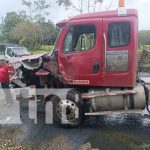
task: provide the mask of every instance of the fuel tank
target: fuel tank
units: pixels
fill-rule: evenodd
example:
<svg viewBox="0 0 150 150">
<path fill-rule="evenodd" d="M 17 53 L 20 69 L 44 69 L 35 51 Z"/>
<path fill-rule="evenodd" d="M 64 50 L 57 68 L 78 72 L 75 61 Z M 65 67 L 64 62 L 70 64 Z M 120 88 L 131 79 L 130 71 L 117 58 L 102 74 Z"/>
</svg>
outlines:
<svg viewBox="0 0 150 150">
<path fill-rule="evenodd" d="M 146 101 L 144 87 L 142 85 L 138 84 L 131 90 L 135 91 L 135 94 L 121 95 L 108 96 L 102 97 L 96 97 L 91 99 L 91 104 L 94 111 L 103 111 L 120 110 L 137 109 L 144 109 L 146 104 Z M 118 90 L 123 91 L 120 89 L 108 89 L 112 92 L 118 92 Z"/>
</svg>

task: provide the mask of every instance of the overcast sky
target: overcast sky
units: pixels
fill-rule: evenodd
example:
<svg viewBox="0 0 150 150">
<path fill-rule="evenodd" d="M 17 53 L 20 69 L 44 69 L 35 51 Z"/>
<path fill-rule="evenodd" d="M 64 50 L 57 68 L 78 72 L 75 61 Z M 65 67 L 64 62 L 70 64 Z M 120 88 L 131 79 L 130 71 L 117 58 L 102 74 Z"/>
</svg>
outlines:
<svg viewBox="0 0 150 150">
<path fill-rule="evenodd" d="M 139 16 L 139 29 L 142 30 L 150 30 L 150 0 L 126 0 L 126 7 L 129 8 L 134 8 L 138 10 Z M 55 4 L 55 0 L 49 0 L 50 4 L 51 2 L 50 14 L 49 19 L 53 21 L 55 23 L 63 19 L 67 19 L 68 17 L 73 16 L 79 13 L 75 12 L 77 11 L 71 10 L 66 10 L 62 7 L 60 7 Z M 21 0 L 0 0 L 0 18 L 4 18 L 7 12 L 15 11 L 18 12 L 19 10 L 26 9 L 21 3 Z M 114 5 L 110 8 L 113 9 L 117 9 L 117 1 L 119 0 L 114 0 Z M 103 11 L 105 8 L 105 2 L 102 7 Z M 75 0 L 77 1 L 79 0 Z M 103 0 L 105 1 L 107 0 Z"/>
</svg>

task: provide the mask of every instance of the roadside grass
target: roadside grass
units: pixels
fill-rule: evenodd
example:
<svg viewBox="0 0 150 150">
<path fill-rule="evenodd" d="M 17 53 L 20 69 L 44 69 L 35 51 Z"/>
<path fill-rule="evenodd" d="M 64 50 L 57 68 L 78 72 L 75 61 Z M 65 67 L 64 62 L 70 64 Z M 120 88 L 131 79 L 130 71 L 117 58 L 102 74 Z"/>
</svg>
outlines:
<svg viewBox="0 0 150 150">
<path fill-rule="evenodd" d="M 140 146 L 138 150 L 150 150 L 150 144 L 148 144 L 144 143 L 144 144 Z"/>
<path fill-rule="evenodd" d="M 30 140 L 20 142 L 22 141 L 19 141 L 18 143 L 18 139 L 24 135 L 23 131 L 19 128 L 15 127 L 17 128 L 0 128 L 0 150 L 69 150 L 71 149 L 69 141 L 67 137 L 63 135 L 60 135 L 56 137 L 52 138 L 48 138 L 42 141 Z"/>
<path fill-rule="evenodd" d="M 17 139 L 17 136 L 21 134 L 23 132 L 18 128 L 0 128 L 0 150 L 10 150 L 8 149 L 13 150 L 21 150 L 21 145 L 16 142 L 17 141 L 16 137 Z"/>
<path fill-rule="evenodd" d="M 33 54 L 46 53 L 44 52 L 49 53 L 50 53 L 51 49 L 52 51 L 53 45 L 42 45 L 40 48 L 36 49 L 28 50 Z"/>
<path fill-rule="evenodd" d="M 144 48 L 148 50 L 150 50 L 150 45 L 144 45 Z"/>
<path fill-rule="evenodd" d="M 144 67 L 148 68 L 149 66 L 150 68 L 150 63 L 146 64 L 144 64 Z"/>
<path fill-rule="evenodd" d="M 113 130 L 101 130 L 101 132 L 95 132 L 95 134 L 87 140 L 85 141 L 91 143 L 92 147 L 96 148 L 97 147 L 101 147 L 103 149 L 112 149 L 112 148 L 116 150 L 132 149 L 135 150 L 150 150 L 150 141 L 149 143 L 148 139 L 144 140 L 140 137 L 131 135 L 126 133 Z M 96 138 L 99 137 L 98 139 Z"/>
<path fill-rule="evenodd" d="M 143 67 L 146 68 L 150 68 L 150 58 L 146 58 L 148 59 L 144 60 L 144 64 Z M 150 45 L 144 45 L 144 49 L 148 50 L 150 53 Z M 141 49 L 139 49 L 138 52 L 139 52 L 139 56 L 140 56 L 143 50 Z"/>
<path fill-rule="evenodd" d="M 147 50 L 150 50 L 150 45 L 143 45 L 143 48 Z M 141 45 L 138 50 L 141 51 L 143 50 Z"/>
</svg>

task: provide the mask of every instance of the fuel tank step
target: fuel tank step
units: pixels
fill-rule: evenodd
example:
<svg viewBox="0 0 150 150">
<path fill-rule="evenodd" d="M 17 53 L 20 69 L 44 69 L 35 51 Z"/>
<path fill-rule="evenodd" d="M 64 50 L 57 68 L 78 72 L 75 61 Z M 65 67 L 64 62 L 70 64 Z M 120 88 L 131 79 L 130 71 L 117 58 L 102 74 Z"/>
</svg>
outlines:
<svg viewBox="0 0 150 150">
<path fill-rule="evenodd" d="M 92 116 L 105 115 L 113 115 L 126 114 L 141 114 L 143 110 L 141 109 L 135 109 L 133 110 L 122 110 L 108 111 L 94 112 L 85 113 L 85 116 Z"/>
</svg>

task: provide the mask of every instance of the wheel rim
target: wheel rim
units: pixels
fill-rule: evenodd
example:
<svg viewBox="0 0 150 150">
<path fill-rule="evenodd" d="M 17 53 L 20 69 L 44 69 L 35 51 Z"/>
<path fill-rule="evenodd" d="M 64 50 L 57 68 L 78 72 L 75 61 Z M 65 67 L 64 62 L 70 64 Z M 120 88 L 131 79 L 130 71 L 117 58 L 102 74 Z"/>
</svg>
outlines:
<svg viewBox="0 0 150 150">
<path fill-rule="evenodd" d="M 70 121 L 72 122 L 73 121 L 76 119 L 76 110 L 78 110 L 78 109 L 77 105 L 73 102 L 69 100 L 63 100 L 59 102 L 56 107 L 56 112 L 59 118 L 63 120 Z"/>
</svg>

